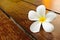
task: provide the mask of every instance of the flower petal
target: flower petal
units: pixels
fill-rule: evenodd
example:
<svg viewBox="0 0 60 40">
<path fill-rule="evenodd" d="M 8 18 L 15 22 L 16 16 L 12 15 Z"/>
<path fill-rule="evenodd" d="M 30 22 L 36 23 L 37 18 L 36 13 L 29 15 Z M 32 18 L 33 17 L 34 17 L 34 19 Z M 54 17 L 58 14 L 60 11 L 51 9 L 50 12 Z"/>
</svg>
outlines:
<svg viewBox="0 0 60 40">
<path fill-rule="evenodd" d="M 40 30 L 41 23 L 37 21 L 38 22 L 34 22 L 30 27 L 30 30 L 34 33 L 41 31 Z"/>
<path fill-rule="evenodd" d="M 46 16 L 47 20 L 47 22 L 51 22 L 52 20 L 56 18 L 56 14 L 53 12 L 48 12 Z"/>
<path fill-rule="evenodd" d="M 38 18 L 39 14 L 32 10 L 30 12 L 29 10 L 28 16 L 29 20 L 35 21 L 38 20 L 39 16 Z"/>
<path fill-rule="evenodd" d="M 44 5 L 39 5 L 41 6 L 38 6 L 36 10 L 37 12 L 38 13 L 43 16 L 44 15 L 45 16 L 46 9 Z"/>
<path fill-rule="evenodd" d="M 43 24 L 42 22 L 43 29 L 47 32 L 52 32 L 54 29 L 54 27 L 51 23 L 45 22 Z"/>
</svg>

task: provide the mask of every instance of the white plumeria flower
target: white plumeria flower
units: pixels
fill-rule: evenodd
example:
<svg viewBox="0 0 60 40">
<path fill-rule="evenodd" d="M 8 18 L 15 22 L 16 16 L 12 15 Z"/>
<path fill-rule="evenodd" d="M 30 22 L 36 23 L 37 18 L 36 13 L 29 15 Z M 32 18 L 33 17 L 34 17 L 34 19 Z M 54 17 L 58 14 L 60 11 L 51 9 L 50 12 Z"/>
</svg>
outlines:
<svg viewBox="0 0 60 40">
<path fill-rule="evenodd" d="M 36 22 L 32 23 L 31 27 L 30 25 L 30 30 L 34 33 L 41 31 L 40 30 L 41 24 L 42 26 L 44 30 L 44 31 L 48 32 L 52 32 L 54 30 L 54 26 L 50 23 L 52 20 L 56 18 L 56 14 L 53 12 L 47 12 L 49 13 L 45 14 L 46 13 L 46 9 L 44 5 L 41 5 L 36 8 L 36 12 L 32 10 L 30 12 L 29 10 L 28 16 L 29 20 L 34 21 Z"/>
</svg>

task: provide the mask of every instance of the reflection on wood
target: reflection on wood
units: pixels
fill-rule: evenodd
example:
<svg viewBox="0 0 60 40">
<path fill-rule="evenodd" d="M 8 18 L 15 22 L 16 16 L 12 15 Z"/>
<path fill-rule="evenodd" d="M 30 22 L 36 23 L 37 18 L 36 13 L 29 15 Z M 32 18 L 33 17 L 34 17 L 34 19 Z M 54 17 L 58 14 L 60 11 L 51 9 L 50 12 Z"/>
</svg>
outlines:
<svg viewBox="0 0 60 40">
<path fill-rule="evenodd" d="M 57 12 L 60 13 L 60 0 L 44 0 L 42 1 L 44 5 L 46 5 L 47 8 Z"/>
</svg>

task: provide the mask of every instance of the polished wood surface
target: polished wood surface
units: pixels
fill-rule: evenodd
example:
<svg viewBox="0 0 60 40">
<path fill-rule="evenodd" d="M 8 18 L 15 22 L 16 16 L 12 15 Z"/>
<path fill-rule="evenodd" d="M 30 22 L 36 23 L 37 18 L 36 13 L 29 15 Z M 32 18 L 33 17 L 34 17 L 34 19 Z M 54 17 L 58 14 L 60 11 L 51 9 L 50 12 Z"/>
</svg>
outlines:
<svg viewBox="0 0 60 40">
<path fill-rule="evenodd" d="M 31 38 L 18 27 L 14 22 L 10 19 L 0 10 L 0 40 L 31 40 Z"/>
<path fill-rule="evenodd" d="M 21 27 L 25 29 L 29 34 L 33 36 L 32 39 L 34 36 L 36 40 L 60 40 L 60 30 L 59 32 L 60 28 L 60 20 L 59 22 L 60 18 L 60 15 L 57 14 L 57 16 L 55 20 L 53 20 L 52 24 L 56 25 L 55 26 L 55 30 L 53 32 L 49 33 L 46 33 L 41 27 L 41 31 L 38 33 L 32 33 L 29 28 L 30 28 L 30 26 L 32 22 L 30 20 L 29 21 L 27 16 L 30 9 L 31 10 L 35 10 L 36 8 L 37 7 L 33 4 L 40 5 L 41 3 L 42 5 L 41 0 L 36 1 L 38 0 L 35 1 L 33 0 L 34 1 L 30 0 L 19 0 L 13 1 L 15 0 L 11 1 L 13 0 L 1 0 L 0 3 L 0 7 L 6 12 L 8 12 L 6 13 L 13 17 L 16 22 L 17 20 L 17 23 L 21 25 Z M 41 2 L 38 2 L 39 1 Z M 54 10 L 53 9 L 53 11 L 54 11 Z M 29 39 L 28 38 L 28 40 L 29 40 Z"/>
</svg>

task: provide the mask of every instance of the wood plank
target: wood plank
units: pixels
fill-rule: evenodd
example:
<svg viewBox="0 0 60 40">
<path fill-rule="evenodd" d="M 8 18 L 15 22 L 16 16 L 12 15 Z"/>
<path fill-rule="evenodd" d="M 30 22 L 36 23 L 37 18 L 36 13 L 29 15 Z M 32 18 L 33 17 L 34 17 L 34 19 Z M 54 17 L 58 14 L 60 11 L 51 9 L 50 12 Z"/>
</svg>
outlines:
<svg viewBox="0 0 60 40">
<path fill-rule="evenodd" d="M 23 24 L 24 27 L 24 24 L 26 24 L 26 21 L 28 21 L 29 22 L 29 20 L 27 19 L 27 13 L 30 9 L 35 9 L 35 6 L 32 5 L 29 5 L 28 3 L 25 3 L 26 2 L 21 1 L 17 3 L 14 3 L 12 2 L 12 3 L 10 1 L 7 1 L 5 0 L 5 1 L 3 1 L 3 3 L 1 3 L 1 7 L 10 15 L 20 24 L 22 25 Z M 29 27 L 26 28 L 28 29 Z M 9 4 L 8 6 L 7 4 Z M 18 10 L 20 10 L 19 12 Z M 24 11 L 24 12 L 21 11 Z M 6 4 L 4 5 L 4 4 Z M 10 5 L 10 4 L 12 4 Z M 14 9 L 12 10 L 12 9 Z M 25 17 L 23 18 L 23 17 Z M 6 2 L 5 2 L 6 1 Z M 31 7 L 30 7 L 31 6 Z M 25 12 L 25 13 L 24 13 Z M 25 15 L 25 16 L 24 16 Z M 17 20 L 18 20 L 18 21 Z"/>
<path fill-rule="evenodd" d="M 9 19 L 0 9 L 0 40 L 33 40 L 27 35 L 26 34 L 26 33 L 21 30 L 18 26 L 11 21 L 11 19 Z"/>
<path fill-rule="evenodd" d="M 23 0 L 31 3 L 32 3 L 36 5 L 40 5 L 41 3 L 45 5 L 47 9 L 49 9 L 57 12 L 60 13 L 60 0 Z"/>
<path fill-rule="evenodd" d="M 26 1 L 36 5 L 40 5 L 42 2 L 42 0 L 23 0 L 21 1 Z"/>
<path fill-rule="evenodd" d="M 28 20 L 27 13 L 28 15 L 29 10 L 33 10 L 31 9 L 35 10 L 36 8 L 37 7 L 33 5 L 22 1 L 17 2 L 17 3 L 6 0 L 4 1 L 2 1 L 0 7 L 1 5 L 1 9 L 2 8 L 10 15 L 23 27 L 26 29 L 24 30 L 26 30 L 30 33 L 35 37 L 36 37 L 37 40 L 60 40 L 60 35 L 59 37 L 60 33 L 59 29 L 60 27 L 60 20 L 59 22 L 60 18 L 60 15 L 58 15 L 56 19 L 52 22 L 55 26 L 55 30 L 51 33 L 47 33 L 43 30 L 42 29 L 41 27 L 41 31 L 39 33 L 35 33 L 35 34 L 31 32 L 29 28 L 31 28 L 28 26 L 30 26 L 32 22 Z"/>
</svg>

